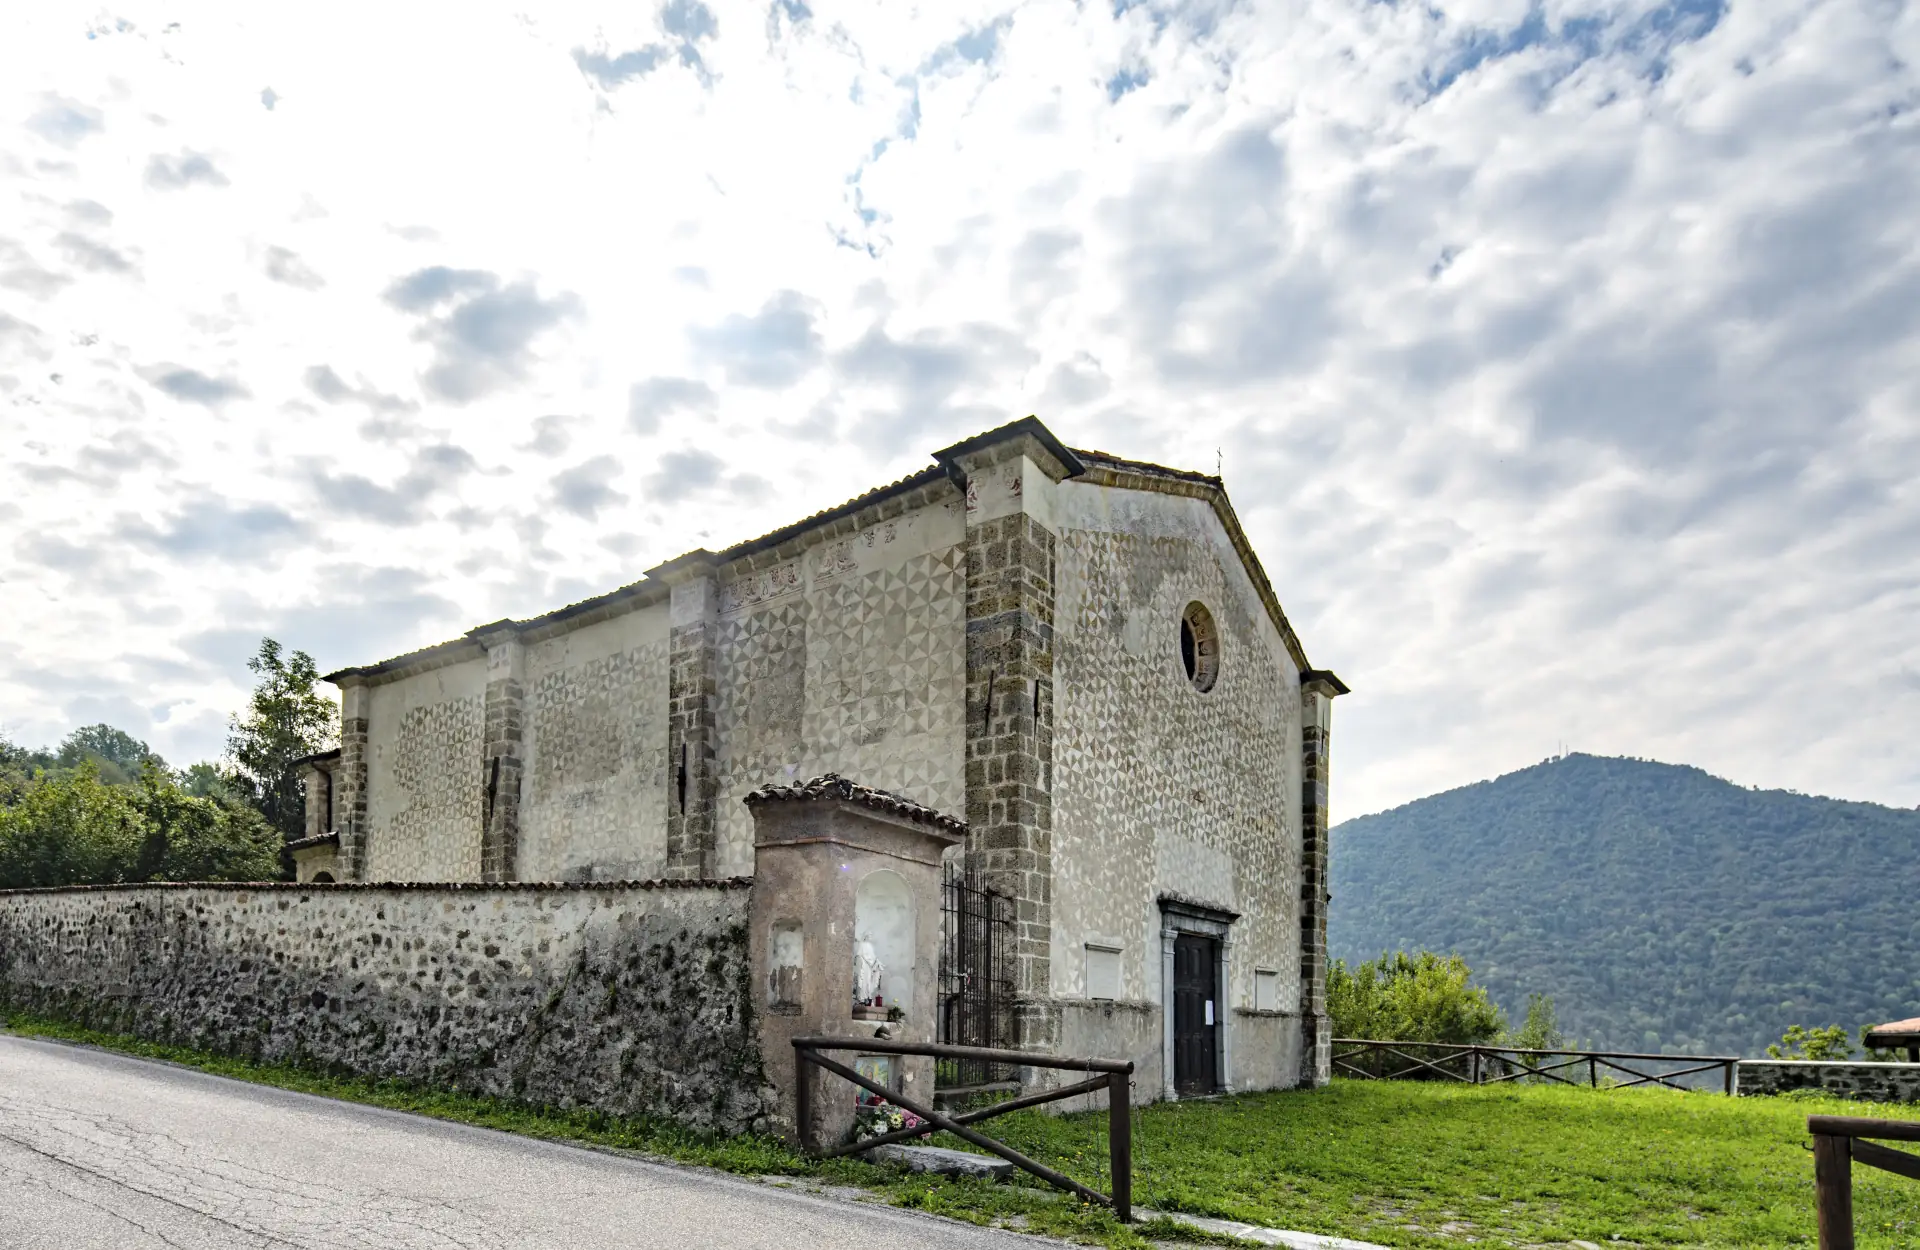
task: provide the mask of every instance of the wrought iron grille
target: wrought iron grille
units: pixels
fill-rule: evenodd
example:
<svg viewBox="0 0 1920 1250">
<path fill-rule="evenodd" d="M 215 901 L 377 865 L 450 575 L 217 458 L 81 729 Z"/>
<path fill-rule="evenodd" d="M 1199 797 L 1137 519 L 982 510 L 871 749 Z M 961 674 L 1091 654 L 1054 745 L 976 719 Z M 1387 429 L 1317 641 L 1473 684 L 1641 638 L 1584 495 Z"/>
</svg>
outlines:
<svg viewBox="0 0 1920 1250">
<path fill-rule="evenodd" d="M 942 909 L 943 937 L 939 974 L 938 1041 L 945 1044 L 1007 1049 L 1014 1042 L 1013 1013 L 1014 984 L 1012 899 L 976 885 L 959 866 L 949 864 L 943 876 Z M 1017 1070 L 1010 1065 L 973 1059 L 942 1059 L 936 1067 L 936 1096 L 945 1101 L 973 1101 L 1018 1090 Z"/>
</svg>

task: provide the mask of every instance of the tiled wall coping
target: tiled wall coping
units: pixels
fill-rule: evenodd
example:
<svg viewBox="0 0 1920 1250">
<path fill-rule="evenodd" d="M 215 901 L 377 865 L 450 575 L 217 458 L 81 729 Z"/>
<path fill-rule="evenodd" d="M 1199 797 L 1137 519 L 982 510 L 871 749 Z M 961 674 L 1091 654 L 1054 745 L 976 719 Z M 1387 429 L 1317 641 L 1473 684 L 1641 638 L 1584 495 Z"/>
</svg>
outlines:
<svg viewBox="0 0 1920 1250">
<path fill-rule="evenodd" d="M 127 891 L 185 890 L 334 892 L 381 891 L 476 893 L 497 892 L 535 892 L 710 889 L 733 890 L 751 888 L 753 878 L 736 876 L 716 879 L 659 879 L 640 881 L 541 882 L 474 883 L 470 882 L 337 882 L 333 883 L 261 882 L 157 882 L 86 885 L 0 890 L 0 897 Z"/>
</svg>

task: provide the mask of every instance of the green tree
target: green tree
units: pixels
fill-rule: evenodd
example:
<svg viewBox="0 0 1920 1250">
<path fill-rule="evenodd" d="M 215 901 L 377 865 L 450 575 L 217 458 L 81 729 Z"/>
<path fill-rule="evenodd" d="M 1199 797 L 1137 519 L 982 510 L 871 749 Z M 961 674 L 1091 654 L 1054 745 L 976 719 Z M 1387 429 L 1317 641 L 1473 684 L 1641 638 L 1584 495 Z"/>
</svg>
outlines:
<svg viewBox="0 0 1920 1250">
<path fill-rule="evenodd" d="M 1505 1020 L 1484 989 L 1471 984 L 1471 972 L 1462 957 L 1425 951 L 1409 954 L 1402 951 L 1364 962 L 1352 969 L 1338 959 L 1329 971 L 1327 996 L 1336 1037 L 1415 1042 L 1484 1043 L 1497 1039 L 1505 1030 Z"/>
<path fill-rule="evenodd" d="M 53 754 L 43 749 L 35 750 L 19 746 L 3 733 L 0 733 L 0 768 L 16 769 L 29 775 L 36 769 L 51 768 L 55 762 Z"/>
<path fill-rule="evenodd" d="M 150 765 L 141 778 L 138 799 L 145 828 L 133 879 L 172 881 L 263 881 L 281 878 L 283 837 L 249 806 L 226 796 L 196 797 L 179 788 L 161 769 Z"/>
<path fill-rule="evenodd" d="M 283 840 L 253 808 L 237 801 L 194 797 L 182 791 L 157 763 L 149 762 L 133 785 L 111 785 L 102 780 L 98 763 L 89 759 L 70 772 L 43 773 L 32 780 L 18 804 L 0 810 L 0 888 L 30 888 L 84 884 L 112 884 L 148 881 L 256 881 L 280 878 Z"/>
<path fill-rule="evenodd" d="M 26 789 L 19 802 L 0 811 L 0 889 L 112 883 L 129 879 L 146 836 L 138 798 L 126 788 L 102 782 L 97 764 L 89 759 L 69 774 L 37 777 Z"/>
<path fill-rule="evenodd" d="M 0 734 L 0 807 L 9 807 L 20 801 L 36 770 L 47 766 L 51 761 L 45 752 L 34 752 L 18 746 L 5 736 Z"/>
<path fill-rule="evenodd" d="M 1558 1026 L 1553 1000 L 1548 994 L 1530 993 L 1525 1018 L 1519 1029 L 1510 1030 L 1506 1039 L 1508 1044 L 1520 1049 L 1553 1050 L 1566 1048 L 1566 1039 Z"/>
<path fill-rule="evenodd" d="M 1767 1045 L 1768 1056 L 1775 1059 L 1800 1059 L 1820 1061 L 1845 1060 L 1851 1055 L 1852 1047 L 1844 1028 L 1838 1025 L 1809 1029 L 1797 1024 L 1788 1028 L 1780 1043 Z"/>
<path fill-rule="evenodd" d="M 64 740 L 55 758 L 58 768 L 72 769 L 90 761 L 97 765 L 102 779 L 111 784 L 127 784 L 139 778 L 147 762 L 164 763 L 148 744 L 113 726 L 101 723 L 77 728 Z"/>
<path fill-rule="evenodd" d="M 314 661 L 303 650 L 285 654 L 276 639 L 263 638 L 257 655 L 247 665 L 259 677 L 244 714 L 232 718 L 227 749 L 235 767 L 229 783 L 268 823 L 289 837 L 298 837 L 303 827 L 304 799 L 301 784 L 290 772 L 294 760 L 329 748 L 334 742 L 335 704 L 315 690 L 319 677 Z"/>
<path fill-rule="evenodd" d="M 185 793 L 198 798 L 214 798 L 221 797 L 237 799 L 231 777 L 216 764 L 204 761 L 193 764 L 179 773 L 177 783 Z"/>
</svg>

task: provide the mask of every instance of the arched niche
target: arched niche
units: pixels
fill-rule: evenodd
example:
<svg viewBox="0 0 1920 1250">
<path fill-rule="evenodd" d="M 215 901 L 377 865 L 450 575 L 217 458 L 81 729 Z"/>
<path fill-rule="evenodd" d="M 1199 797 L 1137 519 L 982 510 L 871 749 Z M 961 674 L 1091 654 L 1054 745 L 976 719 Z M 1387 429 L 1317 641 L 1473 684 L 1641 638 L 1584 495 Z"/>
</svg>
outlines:
<svg viewBox="0 0 1920 1250">
<path fill-rule="evenodd" d="M 857 985 L 861 942 L 870 942 L 883 968 L 881 979 L 882 998 L 886 1007 L 898 1007 L 910 1017 L 913 1012 L 912 993 L 915 945 L 915 931 L 912 895 L 904 878 L 889 869 L 876 869 L 862 878 L 856 890 L 854 936 Z"/>
</svg>

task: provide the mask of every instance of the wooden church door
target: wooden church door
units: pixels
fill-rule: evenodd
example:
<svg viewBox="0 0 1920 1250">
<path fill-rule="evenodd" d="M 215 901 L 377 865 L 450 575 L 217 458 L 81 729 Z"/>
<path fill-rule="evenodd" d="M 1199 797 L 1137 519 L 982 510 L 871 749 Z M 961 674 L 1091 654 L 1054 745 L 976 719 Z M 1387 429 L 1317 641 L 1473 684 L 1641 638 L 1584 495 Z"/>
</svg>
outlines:
<svg viewBox="0 0 1920 1250">
<path fill-rule="evenodd" d="M 1217 1049 L 1219 1006 L 1217 988 L 1217 941 L 1205 936 L 1182 934 L 1175 939 L 1174 1024 L 1175 1090 L 1181 1097 L 1216 1093 Z"/>
</svg>

